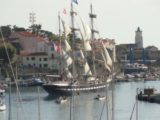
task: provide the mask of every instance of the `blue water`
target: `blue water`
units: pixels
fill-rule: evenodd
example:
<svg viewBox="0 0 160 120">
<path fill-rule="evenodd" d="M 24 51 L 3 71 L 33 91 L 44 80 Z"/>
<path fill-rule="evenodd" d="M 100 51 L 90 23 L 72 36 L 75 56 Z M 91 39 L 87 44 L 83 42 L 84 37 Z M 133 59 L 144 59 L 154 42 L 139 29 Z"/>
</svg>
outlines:
<svg viewBox="0 0 160 120">
<path fill-rule="evenodd" d="M 58 104 L 55 102 L 55 98 L 51 97 L 49 97 L 47 93 L 42 89 L 44 88 L 40 88 L 40 99 L 39 99 L 38 98 L 37 89 L 36 87 L 29 88 L 25 87 L 20 89 L 22 100 L 22 102 L 17 101 L 17 95 L 16 91 L 13 87 L 12 89 L 11 102 L 11 107 L 12 115 L 11 120 L 65 120 L 70 120 L 70 115 L 72 116 L 72 120 L 107 120 L 107 115 L 112 113 L 110 112 L 107 113 L 107 108 L 111 111 L 111 97 L 107 99 L 110 101 L 110 104 L 107 106 L 105 101 L 100 101 L 94 100 L 94 97 L 98 94 L 103 94 L 107 93 L 102 91 L 99 93 L 90 93 L 80 94 L 79 96 L 75 96 L 72 100 L 72 106 L 70 103 L 70 99 L 69 97 L 67 103 L 63 104 Z M 160 90 L 160 81 L 150 81 L 148 82 L 134 82 L 122 83 L 118 83 L 115 85 L 114 94 L 114 98 L 113 102 L 114 107 L 113 112 L 114 110 L 114 120 L 129 120 L 130 118 L 134 103 L 136 102 L 135 98 L 136 94 L 136 89 L 139 88 L 149 87 L 153 87 L 159 90 Z M 160 118 L 160 104 L 143 102 L 142 101 L 138 101 L 138 120 L 159 120 Z M 9 96 L 7 91 L 5 98 L 7 109 L 6 111 L 0 112 L 0 120 L 8 120 L 8 109 L 9 111 L 8 104 L 8 98 Z M 39 119 L 38 114 L 38 99 L 40 104 L 40 119 Z M 137 111 L 134 111 L 132 120 L 135 120 L 136 112 Z"/>
</svg>

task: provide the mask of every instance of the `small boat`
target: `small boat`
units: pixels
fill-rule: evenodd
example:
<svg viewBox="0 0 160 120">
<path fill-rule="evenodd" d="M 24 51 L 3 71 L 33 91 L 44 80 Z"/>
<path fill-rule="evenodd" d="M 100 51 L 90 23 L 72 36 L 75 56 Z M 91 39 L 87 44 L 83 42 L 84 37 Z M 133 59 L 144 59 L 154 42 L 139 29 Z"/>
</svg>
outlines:
<svg viewBox="0 0 160 120">
<path fill-rule="evenodd" d="M 5 94 L 5 89 L 1 89 L 0 87 L 0 97 L 3 97 Z"/>
<path fill-rule="evenodd" d="M 147 72 L 148 70 L 148 66 L 144 65 L 145 64 L 135 63 L 126 63 L 124 67 L 124 74 L 130 74 L 134 73 Z"/>
<path fill-rule="evenodd" d="M 149 74 L 145 76 L 145 81 L 154 81 L 158 79 L 159 78 L 151 74 Z"/>
<path fill-rule="evenodd" d="M 154 88 L 144 88 L 144 90 L 142 90 L 138 93 L 137 98 L 138 100 L 143 101 L 149 102 L 152 103 L 160 103 L 160 92 L 158 91 Z"/>
<path fill-rule="evenodd" d="M 18 86 L 19 85 L 20 87 L 24 87 L 37 86 L 41 86 L 43 84 L 43 80 L 41 78 L 35 77 L 30 77 L 32 78 L 24 79 L 19 80 Z"/>
<path fill-rule="evenodd" d="M 65 96 L 61 96 L 55 101 L 60 104 L 68 102 L 67 101 L 67 97 Z"/>
<path fill-rule="evenodd" d="M 43 83 L 42 79 L 40 78 L 33 77 L 32 80 L 32 82 L 28 85 L 33 86 L 41 86 Z"/>
<path fill-rule="evenodd" d="M 106 98 L 106 96 L 96 95 L 98 96 L 94 98 L 97 100 L 105 100 Z"/>
<path fill-rule="evenodd" d="M 2 111 L 6 110 L 6 106 L 0 99 L 0 111 Z"/>
</svg>

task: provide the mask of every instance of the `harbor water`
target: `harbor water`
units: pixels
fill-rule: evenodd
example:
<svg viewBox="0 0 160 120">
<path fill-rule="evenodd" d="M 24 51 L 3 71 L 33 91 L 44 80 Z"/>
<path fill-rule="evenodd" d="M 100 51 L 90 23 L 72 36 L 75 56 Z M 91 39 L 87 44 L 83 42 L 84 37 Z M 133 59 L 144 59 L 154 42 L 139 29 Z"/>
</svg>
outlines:
<svg viewBox="0 0 160 120">
<path fill-rule="evenodd" d="M 111 113 L 106 111 L 108 109 L 111 111 L 109 104 L 107 108 L 107 106 L 106 101 L 98 101 L 93 98 L 95 98 L 97 94 L 103 94 L 106 92 L 102 91 L 98 93 L 88 93 L 77 95 L 71 100 L 69 97 L 67 102 L 63 104 L 58 104 L 55 102 L 55 98 L 48 96 L 48 94 L 42 89 L 44 88 L 40 88 L 38 93 L 37 87 L 22 87 L 24 88 L 20 88 L 20 94 L 18 93 L 17 95 L 16 89 L 12 87 L 12 92 L 10 97 L 11 102 L 11 106 L 9 107 L 9 96 L 8 91 L 6 92 L 5 101 L 7 107 L 7 111 L 0 112 L 0 120 L 9 120 L 8 113 L 9 109 L 10 108 L 11 113 L 10 117 L 11 119 L 10 120 L 70 120 L 70 115 L 72 120 L 108 120 L 107 115 Z M 132 113 L 133 107 L 136 101 L 135 97 L 136 95 L 137 88 L 142 89 L 146 87 L 153 87 L 157 89 L 158 90 L 160 90 L 160 81 L 152 81 L 144 82 L 140 81 L 142 82 L 136 82 L 116 83 L 114 88 L 114 92 L 113 97 L 114 95 L 113 104 L 113 110 L 114 120 L 130 120 L 131 115 Z M 136 116 L 136 111 L 138 114 L 138 120 L 159 120 L 160 118 L 160 104 L 140 101 L 138 101 L 138 111 L 134 110 L 133 112 L 132 119 L 135 120 Z M 17 98 L 17 96 L 20 96 L 21 100 L 20 102 Z M 70 101 L 72 101 L 72 105 L 71 103 Z"/>
</svg>

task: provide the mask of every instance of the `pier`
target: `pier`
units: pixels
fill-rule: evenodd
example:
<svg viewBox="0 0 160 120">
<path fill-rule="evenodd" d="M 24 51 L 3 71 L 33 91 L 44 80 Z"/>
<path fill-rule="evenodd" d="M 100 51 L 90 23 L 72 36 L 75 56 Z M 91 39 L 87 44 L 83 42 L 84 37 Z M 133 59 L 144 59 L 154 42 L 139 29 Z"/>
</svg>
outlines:
<svg viewBox="0 0 160 120">
<path fill-rule="evenodd" d="M 145 88 L 144 90 L 139 92 L 138 97 L 137 95 L 138 100 L 143 101 L 149 102 L 152 103 L 160 103 L 160 91 L 159 93 L 155 93 L 156 90 L 153 88 Z"/>
</svg>

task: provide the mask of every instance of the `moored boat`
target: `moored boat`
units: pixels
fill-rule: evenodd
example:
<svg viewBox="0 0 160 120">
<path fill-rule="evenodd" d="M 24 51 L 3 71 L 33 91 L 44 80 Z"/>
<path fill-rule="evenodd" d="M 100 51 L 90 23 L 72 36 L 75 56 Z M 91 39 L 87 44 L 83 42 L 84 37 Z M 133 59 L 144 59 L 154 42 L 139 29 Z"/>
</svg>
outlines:
<svg viewBox="0 0 160 120">
<path fill-rule="evenodd" d="M 6 110 L 6 106 L 2 101 L 0 97 L 0 111 L 5 111 Z"/>
<path fill-rule="evenodd" d="M 66 103 L 67 101 L 67 97 L 65 96 L 60 96 L 57 100 L 56 98 L 56 102 L 60 104 Z"/>
<path fill-rule="evenodd" d="M 101 100 L 99 101 L 103 100 L 106 100 L 106 96 L 102 95 L 104 96 L 100 95 L 98 95 L 94 98 L 97 100 Z"/>
<path fill-rule="evenodd" d="M 3 97 L 5 94 L 5 89 L 1 89 L 0 87 L 0 97 Z"/>
<path fill-rule="evenodd" d="M 143 101 L 149 102 L 152 103 L 160 103 L 160 92 L 157 92 L 155 88 L 145 88 L 145 89 L 140 91 L 137 96 L 138 100 Z"/>
<path fill-rule="evenodd" d="M 129 74 L 136 73 L 147 72 L 148 71 L 148 67 L 146 65 L 138 63 L 126 63 L 124 67 L 124 74 Z"/>
</svg>

